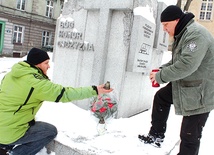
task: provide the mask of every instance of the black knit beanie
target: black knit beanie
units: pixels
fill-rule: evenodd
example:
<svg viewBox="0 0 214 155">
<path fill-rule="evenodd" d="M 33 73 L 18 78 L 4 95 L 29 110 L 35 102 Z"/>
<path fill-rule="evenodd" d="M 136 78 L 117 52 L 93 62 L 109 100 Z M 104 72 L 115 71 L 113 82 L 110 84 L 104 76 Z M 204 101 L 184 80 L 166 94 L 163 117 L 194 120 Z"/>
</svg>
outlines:
<svg viewBox="0 0 214 155">
<path fill-rule="evenodd" d="M 181 9 L 177 6 L 173 5 L 171 5 L 167 7 L 161 14 L 161 22 L 165 22 L 172 21 L 177 19 L 181 19 L 179 18 L 184 14 Z"/>
<path fill-rule="evenodd" d="M 27 62 L 29 62 L 31 64 L 36 65 L 43 62 L 44 61 L 50 59 L 47 53 L 47 52 L 44 51 L 40 49 L 36 48 L 32 48 L 29 52 L 27 56 Z"/>
</svg>

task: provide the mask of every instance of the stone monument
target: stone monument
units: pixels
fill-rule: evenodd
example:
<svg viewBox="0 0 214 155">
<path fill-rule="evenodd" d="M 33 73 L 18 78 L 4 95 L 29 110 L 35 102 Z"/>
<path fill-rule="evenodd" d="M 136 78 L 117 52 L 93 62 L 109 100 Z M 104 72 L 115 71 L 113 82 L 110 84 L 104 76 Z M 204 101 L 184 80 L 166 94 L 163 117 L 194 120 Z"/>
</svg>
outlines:
<svg viewBox="0 0 214 155">
<path fill-rule="evenodd" d="M 68 86 L 77 87 L 102 84 L 109 80 L 119 101 L 117 118 L 122 117 L 129 117 L 146 110 L 150 108 L 153 100 L 154 93 L 159 88 L 152 88 L 148 75 L 151 69 L 160 66 L 163 50 L 167 50 L 167 36 L 160 27 L 161 25 L 159 20 L 157 7 L 159 6 L 156 0 L 69 0 L 65 3 L 62 15 L 58 18 L 55 37 L 54 56 L 54 61 L 53 82 Z M 78 101 L 73 102 L 83 109 L 88 110 L 90 105 L 90 99 Z"/>
</svg>

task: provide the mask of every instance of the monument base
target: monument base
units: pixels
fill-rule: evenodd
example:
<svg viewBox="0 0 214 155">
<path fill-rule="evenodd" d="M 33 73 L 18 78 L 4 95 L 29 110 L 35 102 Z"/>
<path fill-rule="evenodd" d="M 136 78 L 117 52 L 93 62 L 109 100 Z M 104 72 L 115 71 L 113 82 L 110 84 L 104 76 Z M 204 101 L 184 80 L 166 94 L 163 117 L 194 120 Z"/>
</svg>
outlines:
<svg viewBox="0 0 214 155">
<path fill-rule="evenodd" d="M 81 147 L 75 148 L 67 146 L 55 140 L 50 143 L 50 144 L 46 146 L 48 153 L 54 152 L 55 154 L 56 155 L 95 155 L 106 154 L 104 155 L 111 154 L 125 154 L 125 152 L 112 152 L 112 150 L 110 148 L 109 150 L 103 149 L 98 147 L 100 146 L 93 145 L 93 147 L 91 150 L 90 147 L 86 150 L 81 149 Z M 157 153 L 158 152 L 161 154 L 166 154 L 168 155 L 172 153 L 170 152 L 178 151 L 177 148 L 179 148 L 180 142 L 180 140 L 178 139 L 174 139 L 172 140 L 168 140 L 165 145 L 161 148 L 158 148 L 148 144 L 145 144 L 139 141 L 138 145 L 136 145 L 136 149 L 130 150 L 128 150 L 128 154 L 134 154 L 138 155 L 142 154 L 153 155 Z M 121 136 L 119 133 L 118 136 Z M 136 140 L 137 141 L 138 141 L 137 137 Z M 117 140 L 116 138 L 115 140 Z M 123 145 L 122 143 L 121 145 Z M 124 149 L 124 146 L 123 147 Z M 121 149 L 122 151 L 122 148 Z M 137 150 L 139 151 L 136 151 Z"/>
<path fill-rule="evenodd" d="M 60 143 L 61 142 L 59 142 L 55 140 L 53 141 L 46 146 L 46 147 L 48 151 L 48 153 L 53 152 L 55 152 L 55 155 L 81 155 L 86 154 L 91 155 L 86 152 L 82 152 L 81 150 L 75 149 L 72 148 Z"/>
</svg>

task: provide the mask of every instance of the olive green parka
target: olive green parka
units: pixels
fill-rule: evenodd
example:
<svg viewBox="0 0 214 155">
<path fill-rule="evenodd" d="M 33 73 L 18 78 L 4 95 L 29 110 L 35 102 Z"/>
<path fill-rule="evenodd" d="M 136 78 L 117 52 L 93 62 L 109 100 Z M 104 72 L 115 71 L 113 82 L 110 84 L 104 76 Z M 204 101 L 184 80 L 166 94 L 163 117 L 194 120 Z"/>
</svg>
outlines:
<svg viewBox="0 0 214 155">
<path fill-rule="evenodd" d="M 69 102 L 75 100 L 79 100 L 91 97 L 97 95 L 97 92 L 91 86 L 89 87 L 71 88 L 73 87 L 64 87 L 60 85 L 52 83 L 48 78 L 40 69 L 25 62 L 19 62 L 13 66 L 11 71 L 5 75 L 1 83 L 0 88 L 0 144 L 9 144 L 14 142 L 23 136 L 30 126 L 29 127 L 29 122 L 34 119 L 37 112 L 41 106 L 43 101 L 62 102 Z"/>
<path fill-rule="evenodd" d="M 159 84 L 170 82 L 172 83 L 173 104 L 174 104 L 176 114 L 186 116 L 199 114 L 209 112 L 214 108 L 214 40 L 212 35 L 202 26 L 197 23 L 192 19 L 187 24 L 178 35 L 175 36 L 175 40 L 172 46 L 172 60 L 166 64 L 163 65 L 161 70 L 156 75 L 156 80 Z"/>
</svg>

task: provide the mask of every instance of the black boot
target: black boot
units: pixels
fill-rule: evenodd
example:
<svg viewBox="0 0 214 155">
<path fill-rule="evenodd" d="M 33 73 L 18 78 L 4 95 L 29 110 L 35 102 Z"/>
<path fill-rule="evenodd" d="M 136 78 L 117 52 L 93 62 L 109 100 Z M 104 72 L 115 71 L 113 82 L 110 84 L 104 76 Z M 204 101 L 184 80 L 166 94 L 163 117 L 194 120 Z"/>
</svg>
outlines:
<svg viewBox="0 0 214 155">
<path fill-rule="evenodd" d="M 14 145 L 8 145 L 0 144 L 0 155 L 9 155 L 9 152 L 13 149 Z"/>
<path fill-rule="evenodd" d="M 9 153 L 7 152 L 8 151 L 2 148 L 0 148 L 0 155 L 9 155 Z"/>
<path fill-rule="evenodd" d="M 138 138 L 143 142 L 146 144 L 152 144 L 152 145 L 157 147 L 161 147 L 161 143 L 162 143 L 164 139 L 164 135 L 163 137 L 161 136 L 157 136 L 149 134 L 147 135 L 138 135 Z"/>
</svg>

